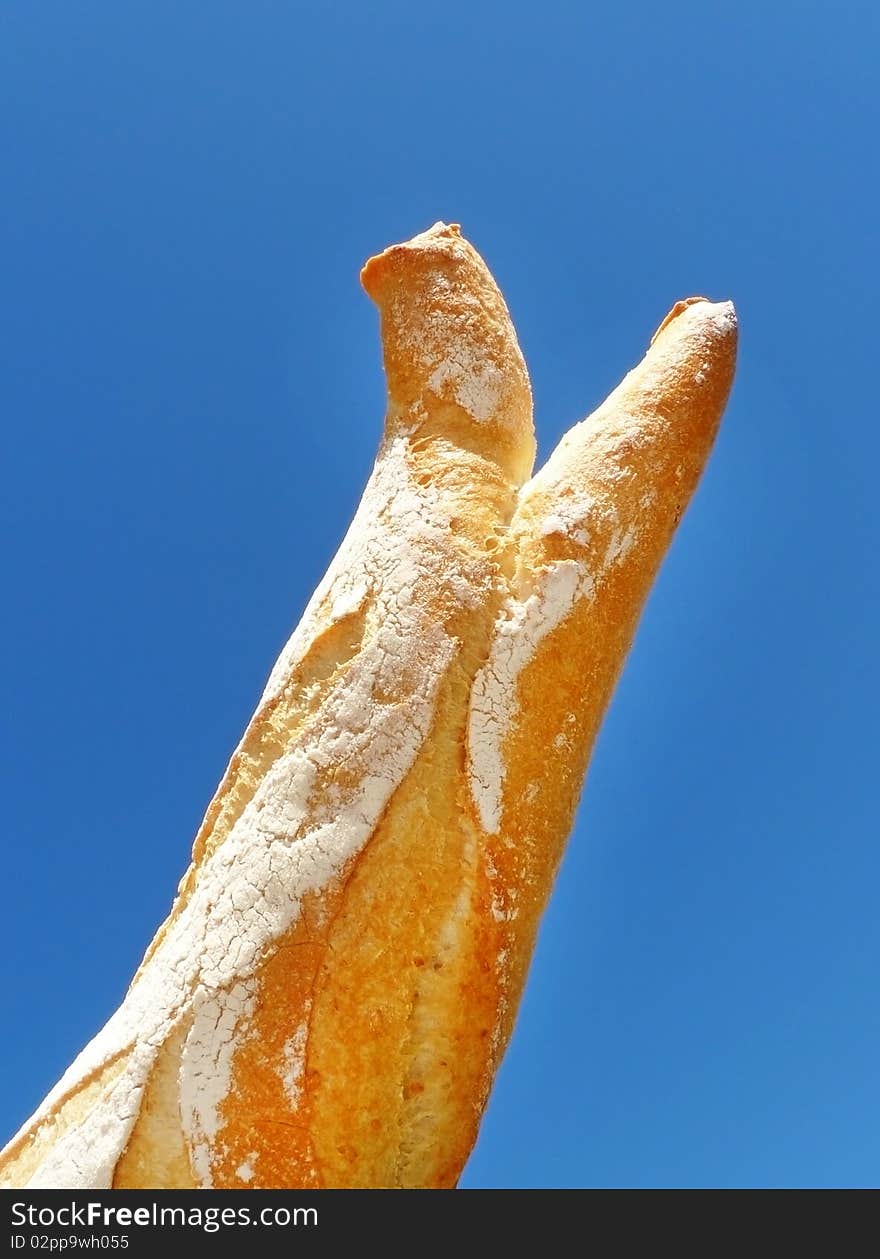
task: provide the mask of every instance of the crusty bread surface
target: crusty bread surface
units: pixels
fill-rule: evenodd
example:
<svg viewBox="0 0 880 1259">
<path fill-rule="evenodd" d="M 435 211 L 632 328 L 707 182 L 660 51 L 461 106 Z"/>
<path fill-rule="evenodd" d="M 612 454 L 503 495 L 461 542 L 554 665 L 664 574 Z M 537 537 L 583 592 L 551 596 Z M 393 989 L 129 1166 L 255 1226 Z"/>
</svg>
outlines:
<svg viewBox="0 0 880 1259">
<path fill-rule="evenodd" d="M 535 448 L 528 377 L 506 306 L 486 266 L 455 225 L 439 225 L 369 261 L 361 279 L 380 312 L 389 407 L 377 460 L 351 528 L 269 678 L 264 694 L 208 809 L 171 913 L 152 943 L 122 1005 L 0 1156 L 0 1185 L 73 1188 L 454 1187 L 473 1144 L 496 1069 L 509 1038 L 540 920 L 571 825 L 589 753 L 655 574 L 707 459 L 731 384 L 737 343 L 733 307 L 696 298 L 677 304 L 660 327 L 644 359 L 595 413 L 568 433 L 539 473 L 531 477 Z"/>
</svg>

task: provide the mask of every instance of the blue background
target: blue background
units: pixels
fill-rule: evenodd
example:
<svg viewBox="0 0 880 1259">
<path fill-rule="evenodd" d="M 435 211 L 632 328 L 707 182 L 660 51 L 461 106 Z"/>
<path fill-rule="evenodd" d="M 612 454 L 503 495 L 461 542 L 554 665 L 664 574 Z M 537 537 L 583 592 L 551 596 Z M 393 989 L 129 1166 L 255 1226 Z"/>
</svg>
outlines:
<svg viewBox="0 0 880 1259">
<path fill-rule="evenodd" d="M 356 278 L 366 256 L 441 219 L 460 221 L 504 288 L 532 372 L 541 456 L 620 379 L 674 299 L 696 292 L 736 299 L 741 325 L 739 377 L 711 465 L 659 579 L 597 747 L 575 832 L 542 933 L 521 1016 L 463 1183 L 467 1186 L 864 1185 L 880 1182 L 880 1051 L 877 778 L 878 643 L 876 333 L 877 6 L 865 3 L 460 3 L 125 3 L 16 0 L 0 14 L 0 154 L 3 621 L 2 1136 L 13 1131 L 117 1004 L 187 862 L 192 835 L 271 664 L 342 536 L 372 463 L 384 409 L 376 317 Z"/>
</svg>

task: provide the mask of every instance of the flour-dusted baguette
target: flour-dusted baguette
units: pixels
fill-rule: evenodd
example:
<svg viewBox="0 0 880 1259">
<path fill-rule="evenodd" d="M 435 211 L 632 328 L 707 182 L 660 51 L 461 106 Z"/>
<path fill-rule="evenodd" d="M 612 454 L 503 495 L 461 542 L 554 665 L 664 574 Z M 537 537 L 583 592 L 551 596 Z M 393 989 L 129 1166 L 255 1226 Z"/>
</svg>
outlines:
<svg viewBox="0 0 880 1259">
<path fill-rule="evenodd" d="M 469 776 L 481 832 L 480 849 L 488 878 L 496 932 L 500 1009 L 495 1031 L 500 1047 L 506 1044 L 527 970 L 536 932 L 572 822 L 593 742 L 630 645 L 644 601 L 709 454 L 733 379 L 738 329 L 732 305 L 696 298 L 677 303 L 656 333 L 646 357 L 592 416 L 568 431 L 541 470 L 521 489 L 509 530 L 508 588 L 487 658 L 472 687 L 468 735 Z"/>
<path fill-rule="evenodd" d="M 377 461 L 351 529 L 275 668 L 196 838 L 192 866 L 121 1007 L 0 1156 L 0 1184 L 51 1187 L 454 1187 L 470 1149 L 512 1022 L 537 929 L 571 821 L 590 747 L 658 564 L 705 461 L 731 383 L 736 339 L 732 308 L 695 299 L 672 310 L 644 361 L 591 419 L 571 431 L 539 475 L 527 483 L 535 452 L 527 374 L 503 300 L 482 261 L 454 226 L 439 225 L 368 262 L 362 281 L 380 308 L 390 407 Z"/>
</svg>

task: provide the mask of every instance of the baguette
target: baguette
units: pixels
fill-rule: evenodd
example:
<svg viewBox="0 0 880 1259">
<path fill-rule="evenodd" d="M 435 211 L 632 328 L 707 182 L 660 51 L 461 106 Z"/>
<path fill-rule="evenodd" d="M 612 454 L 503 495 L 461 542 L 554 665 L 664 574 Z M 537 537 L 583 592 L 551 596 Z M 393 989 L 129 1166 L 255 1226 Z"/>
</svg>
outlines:
<svg viewBox="0 0 880 1259">
<path fill-rule="evenodd" d="M 592 417 L 571 430 L 536 477 L 529 379 L 506 306 L 483 261 L 454 226 L 439 225 L 367 262 L 361 281 L 380 309 L 389 406 L 377 459 L 350 530 L 269 677 L 263 696 L 207 811 L 171 913 L 151 944 L 122 1004 L 0 1156 L 0 1185 L 76 1188 L 454 1187 L 472 1147 L 494 1075 L 511 1032 L 539 922 L 571 824 L 591 746 L 654 575 L 705 463 L 732 381 L 736 342 L 734 308 L 693 298 L 672 308 L 642 362 Z"/>
</svg>

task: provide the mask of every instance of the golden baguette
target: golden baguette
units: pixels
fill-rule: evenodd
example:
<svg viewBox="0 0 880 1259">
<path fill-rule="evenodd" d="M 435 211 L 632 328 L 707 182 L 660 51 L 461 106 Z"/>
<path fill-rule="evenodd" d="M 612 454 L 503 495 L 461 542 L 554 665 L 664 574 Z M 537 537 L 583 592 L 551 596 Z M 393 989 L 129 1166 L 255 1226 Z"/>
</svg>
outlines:
<svg viewBox="0 0 880 1259">
<path fill-rule="evenodd" d="M 732 379 L 737 331 L 732 307 L 693 299 L 670 312 L 645 359 L 591 419 L 572 429 L 540 473 L 527 483 L 535 451 L 527 373 L 504 302 L 482 260 L 454 226 L 439 225 L 369 261 L 361 278 L 380 309 L 389 407 L 378 459 L 349 532 L 269 678 L 263 697 L 207 812 L 171 914 L 152 943 L 121 1007 L 0 1156 L 0 1184 L 12 1187 L 453 1187 L 470 1151 L 496 1068 L 507 1042 L 539 921 L 571 822 L 589 751 L 656 569 L 705 463 Z"/>
</svg>

